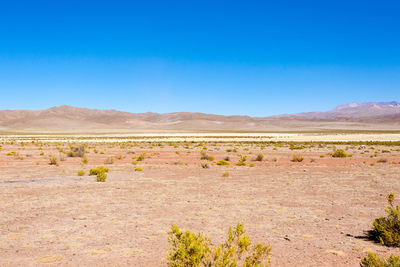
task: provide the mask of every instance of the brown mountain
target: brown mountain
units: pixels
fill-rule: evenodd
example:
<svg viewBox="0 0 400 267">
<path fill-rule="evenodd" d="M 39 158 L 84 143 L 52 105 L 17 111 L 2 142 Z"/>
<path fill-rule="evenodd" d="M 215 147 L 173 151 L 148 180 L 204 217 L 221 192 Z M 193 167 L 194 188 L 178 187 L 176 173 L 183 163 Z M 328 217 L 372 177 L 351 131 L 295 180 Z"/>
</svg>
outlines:
<svg viewBox="0 0 400 267">
<path fill-rule="evenodd" d="M 291 114 L 269 117 L 227 116 L 199 113 L 182 112 L 161 114 L 155 113 L 132 113 L 113 110 L 102 110 L 82 108 L 67 106 L 54 107 L 43 110 L 6 110 L 0 111 L 0 130 L 33 130 L 37 131 L 46 130 L 71 131 L 88 130 L 122 130 L 126 131 L 145 130 L 157 131 L 170 130 L 186 130 L 255 131 L 284 131 L 307 130 L 336 129 L 381 129 L 400 130 L 400 102 L 386 102 L 384 103 L 356 103 L 339 106 L 329 112 L 315 112 Z"/>
</svg>

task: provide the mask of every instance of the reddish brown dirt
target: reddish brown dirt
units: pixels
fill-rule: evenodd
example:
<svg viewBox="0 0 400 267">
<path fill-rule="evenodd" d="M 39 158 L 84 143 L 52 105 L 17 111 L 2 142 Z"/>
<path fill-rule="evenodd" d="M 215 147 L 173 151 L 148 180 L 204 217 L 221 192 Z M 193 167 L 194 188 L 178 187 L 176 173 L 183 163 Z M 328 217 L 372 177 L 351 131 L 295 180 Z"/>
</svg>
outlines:
<svg viewBox="0 0 400 267">
<path fill-rule="evenodd" d="M 367 147 L 368 152 L 347 146 L 347 152 L 354 155 L 350 158 L 333 158 L 328 155 L 335 148 L 326 145 L 291 151 L 287 146 L 281 147 L 268 146 L 262 150 L 259 146 L 247 144 L 207 144 L 208 154 L 215 157 L 214 163 L 229 155 L 233 165 L 225 167 L 210 164 L 209 170 L 200 167 L 200 148 L 191 143 L 189 148 L 143 144 L 122 146 L 109 144 L 95 145 L 99 153 L 94 153 L 94 145 L 89 149 L 87 165 L 81 165 L 81 158 L 70 158 L 59 152 L 56 147 L 68 151 L 68 146 L 60 144 L 46 144 L 42 147 L 33 145 L 3 144 L 0 156 L 0 266 L 36 266 L 41 264 L 71 266 L 154 266 L 165 265 L 168 248 L 167 233 L 172 222 L 182 228 L 203 232 L 216 242 L 222 242 L 230 225 L 243 222 L 251 240 L 272 244 L 272 266 L 358 266 L 361 258 L 365 256 L 367 251 L 374 251 L 380 254 L 400 253 L 399 249 L 386 247 L 363 238 L 374 218 L 383 215 L 386 204 L 385 196 L 390 192 L 400 193 L 400 156 L 399 147 L 381 146 Z M 104 164 L 107 157 L 113 157 L 113 163 L 106 166 L 111 170 L 105 183 L 96 182 L 94 176 L 77 176 L 77 171 L 83 169 L 87 173 L 90 168 Z M 234 166 L 238 159 L 238 153 L 248 156 L 247 165 L 254 163 L 254 167 Z M 50 166 L 48 157 L 52 154 L 66 159 L 59 162 L 59 166 Z M 145 160 L 132 165 L 133 157 L 146 152 Z M 290 161 L 295 153 L 304 156 L 304 161 L 299 163 Z M 252 161 L 258 153 L 264 153 L 264 160 L 260 162 Z M 17 156 L 6 156 L 11 151 L 19 152 Z M 221 177 L 224 171 L 231 173 L 228 178 Z M 143 167 L 143 172 L 135 171 L 135 167 Z M 238 152 L 225 152 L 235 147 Z M 376 163 L 380 159 L 387 159 L 382 163 Z"/>
</svg>

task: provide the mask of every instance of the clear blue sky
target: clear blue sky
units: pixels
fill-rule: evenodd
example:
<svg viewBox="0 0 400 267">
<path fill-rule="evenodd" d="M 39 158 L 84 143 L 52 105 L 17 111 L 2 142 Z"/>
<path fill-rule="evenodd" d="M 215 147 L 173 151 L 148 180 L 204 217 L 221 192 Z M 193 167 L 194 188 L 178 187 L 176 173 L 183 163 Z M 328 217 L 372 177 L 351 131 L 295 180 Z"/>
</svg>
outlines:
<svg viewBox="0 0 400 267">
<path fill-rule="evenodd" d="M 107 109 L 111 108 L 133 112 L 169 112 L 182 111 L 261 116 L 305 111 L 328 110 L 339 104 L 354 102 L 400 100 L 400 1 L 337 1 L 305 1 L 229 1 L 219 0 L 145 1 L 25 0 L 0 1 L 0 109 L 40 109 L 63 104 L 93 108 Z"/>
</svg>

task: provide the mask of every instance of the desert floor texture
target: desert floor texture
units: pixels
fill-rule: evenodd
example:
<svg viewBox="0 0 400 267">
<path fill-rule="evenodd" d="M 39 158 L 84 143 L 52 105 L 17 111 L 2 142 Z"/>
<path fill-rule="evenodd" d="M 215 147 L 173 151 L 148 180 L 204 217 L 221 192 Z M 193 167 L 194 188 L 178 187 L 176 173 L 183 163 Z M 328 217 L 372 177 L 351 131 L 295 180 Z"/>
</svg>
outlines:
<svg viewBox="0 0 400 267">
<path fill-rule="evenodd" d="M 272 245 L 271 266 L 359 266 L 360 259 L 370 251 L 383 255 L 400 254 L 400 249 L 386 247 L 365 238 L 374 219 L 385 214 L 386 195 L 391 192 L 400 194 L 400 143 L 386 144 L 331 143 L 247 142 L 171 142 L 160 139 L 146 142 L 103 140 L 99 143 L 65 138 L 54 142 L 33 139 L 21 143 L 17 137 L 1 141 L 0 163 L 0 266 L 165 266 L 169 246 L 167 238 L 171 223 L 196 232 L 201 231 L 217 243 L 226 239 L 228 227 L 242 221 L 252 242 L 264 242 Z M 109 170 L 106 182 L 96 182 L 95 176 L 89 176 L 89 169 L 105 165 Z M 68 157 L 68 151 L 77 146 L 85 146 L 85 157 Z M 342 149 L 353 156 L 344 158 L 334 158 L 330 155 L 337 149 Z M 219 166 L 215 163 L 229 156 L 230 166 Z M 237 166 L 240 155 L 247 156 L 246 166 Z M 304 158 L 303 162 L 292 162 L 294 154 Z M 57 165 L 50 165 L 49 157 L 57 157 Z M 262 161 L 254 161 L 259 153 L 264 156 Z M 201 160 L 201 151 L 210 158 Z M 84 170 L 86 175 L 78 176 L 78 170 Z M 228 172 L 229 177 L 223 177 L 223 172 Z M 144 161 L 137 160 L 142 154 Z"/>
</svg>

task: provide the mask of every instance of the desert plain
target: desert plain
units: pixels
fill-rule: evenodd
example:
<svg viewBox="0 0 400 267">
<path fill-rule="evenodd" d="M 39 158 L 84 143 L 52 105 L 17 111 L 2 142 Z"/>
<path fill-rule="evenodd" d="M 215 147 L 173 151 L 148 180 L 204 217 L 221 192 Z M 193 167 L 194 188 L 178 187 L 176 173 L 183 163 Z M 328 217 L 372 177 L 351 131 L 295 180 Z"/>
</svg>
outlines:
<svg viewBox="0 0 400 267">
<path fill-rule="evenodd" d="M 367 238 L 366 232 L 371 229 L 373 219 L 384 215 L 387 193 L 400 193 L 400 133 L 296 134 L 220 134 L 192 134 L 124 136 L 86 135 L 2 135 L 0 139 L 0 266 L 165 266 L 169 246 L 168 233 L 172 224 L 191 231 L 205 233 L 213 242 L 220 243 L 226 238 L 228 227 L 242 221 L 251 241 L 267 243 L 272 246 L 271 266 L 359 266 L 360 259 L 372 250 L 380 255 L 399 254 L 400 249 L 386 247 Z M 109 170 L 106 182 L 96 182 L 96 176 L 89 175 L 90 169 L 105 165 Z M 70 150 L 84 146 L 84 155 L 69 156 Z M 341 148 L 349 157 L 337 158 L 331 155 Z M 217 165 L 223 159 L 230 165 Z M 244 164 L 236 164 L 245 158 Z"/>
</svg>

